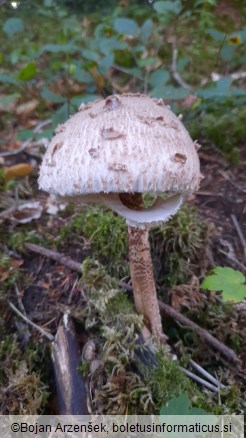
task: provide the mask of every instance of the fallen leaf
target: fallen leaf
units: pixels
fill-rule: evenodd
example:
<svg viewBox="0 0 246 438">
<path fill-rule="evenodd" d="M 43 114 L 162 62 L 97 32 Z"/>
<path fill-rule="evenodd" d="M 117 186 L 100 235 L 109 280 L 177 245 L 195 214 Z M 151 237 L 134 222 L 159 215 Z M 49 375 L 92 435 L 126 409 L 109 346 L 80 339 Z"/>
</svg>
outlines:
<svg viewBox="0 0 246 438">
<path fill-rule="evenodd" d="M 3 177 L 5 181 L 8 181 L 17 177 L 21 177 L 26 176 L 30 174 L 32 170 L 32 166 L 30 164 L 26 163 L 21 163 L 5 168 L 4 169 L 4 177 Z"/>
<path fill-rule="evenodd" d="M 43 210 L 43 208 L 38 200 L 34 202 L 29 202 L 21 205 L 16 208 L 16 209 L 12 210 L 11 214 L 9 218 L 12 222 L 17 223 L 22 223 L 22 224 L 30 222 L 33 220 L 38 219 L 40 218 Z"/>
</svg>

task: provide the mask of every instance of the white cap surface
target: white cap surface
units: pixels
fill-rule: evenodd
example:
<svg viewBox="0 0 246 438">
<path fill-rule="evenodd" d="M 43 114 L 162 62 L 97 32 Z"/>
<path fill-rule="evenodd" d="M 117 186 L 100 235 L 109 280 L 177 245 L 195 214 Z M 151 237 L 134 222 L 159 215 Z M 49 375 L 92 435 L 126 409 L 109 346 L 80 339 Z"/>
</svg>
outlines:
<svg viewBox="0 0 246 438">
<path fill-rule="evenodd" d="M 169 191 L 184 194 L 197 190 L 201 179 L 199 160 L 194 143 L 180 120 L 164 105 L 163 101 L 138 94 L 111 95 L 107 99 L 81 105 L 79 112 L 74 115 L 63 125 L 59 125 L 53 138 L 45 154 L 40 170 L 39 184 L 40 188 L 54 195 L 67 196 L 81 196 L 106 193 L 137 192 L 148 192 L 153 193 Z"/>
</svg>

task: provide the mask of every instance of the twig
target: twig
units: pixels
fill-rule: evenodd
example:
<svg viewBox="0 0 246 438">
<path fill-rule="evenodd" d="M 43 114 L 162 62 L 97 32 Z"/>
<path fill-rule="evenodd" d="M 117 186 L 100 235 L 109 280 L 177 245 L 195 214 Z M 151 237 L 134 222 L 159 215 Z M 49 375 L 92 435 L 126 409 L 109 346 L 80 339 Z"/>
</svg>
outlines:
<svg viewBox="0 0 246 438">
<path fill-rule="evenodd" d="M 12 151 L 8 151 L 0 152 L 0 157 L 5 157 L 12 156 L 18 154 L 23 151 L 28 147 L 31 142 L 33 137 L 32 137 L 22 143 L 21 147 L 17 149 Z M 37 134 L 42 128 L 50 124 L 51 122 L 51 120 L 49 119 L 47 120 L 42 121 L 34 128 L 33 133 L 33 134 Z"/>
<path fill-rule="evenodd" d="M 217 387 L 221 387 L 219 388 L 225 389 L 225 385 L 224 385 L 220 382 L 213 376 L 209 373 L 203 368 L 201 366 L 191 359 L 190 358 L 189 364 L 190 362 L 191 366 L 199 372 L 205 377 L 213 383 Z"/>
<path fill-rule="evenodd" d="M 28 318 L 24 315 L 16 308 L 12 302 L 8 301 L 8 304 L 11 309 L 21 318 L 27 323 L 37 330 L 38 331 L 45 337 L 50 341 L 52 341 L 54 340 L 54 336 L 44 330 L 40 327 L 34 323 Z"/>
<path fill-rule="evenodd" d="M 21 295 L 18 287 L 15 281 L 14 286 L 14 287 L 18 303 L 20 309 L 25 316 L 26 316 L 26 311 L 22 301 Z"/>
<path fill-rule="evenodd" d="M 230 360 L 237 364 L 240 364 L 240 361 L 236 354 L 233 350 L 229 348 L 210 334 L 207 330 L 202 328 L 192 321 L 185 316 L 178 312 L 170 306 L 159 301 L 158 302 L 161 310 L 168 315 L 179 322 L 187 326 L 197 333 L 200 337 L 216 349 Z M 59 262 L 63 264 L 72 270 L 76 271 L 81 273 L 81 264 L 72 260 L 71 258 L 52 250 L 49 250 L 38 245 L 28 243 L 24 245 L 28 249 L 32 251 L 45 256 Z M 122 281 L 118 281 L 119 286 L 129 291 L 132 291 L 132 287 Z"/>
<path fill-rule="evenodd" d="M 172 307 L 162 302 L 158 301 L 160 308 L 166 315 L 170 316 L 177 321 L 195 331 L 200 337 L 202 339 L 208 343 L 216 349 L 230 360 L 237 364 L 240 364 L 240 361 L 235 352 L 217 339 L 206 330 L 202 328 L 182 314 L 177 311 Z"/>
<path fill-rule="evenodd" d="M 228 258 L 237 265 L 245 272 L 246 272 L 246 267 L 235 257 L 229 253 L 226 252 L 220 249 L 219 248 L 219 252 L 226 256 Z"/>
<path fill-rule="evenodd" d="M 218 392 L 218 387 L 213 385 L 210 383 L 201 378 L 190 371 L 184 368 L 179 366 L 179 370 L 180 369 L 188 376 L 199 383 L 203 385 L 209 389 L 214 392 Z"/>
<path fill-rule="evenodd" d="M 240 240 L 243 247 L 244 252 L 244 256 L 246 260 L 246 241 L 244 237 L 241 229 L 237 219 L 235 215 L 233 214 L 231 214 L 231 218 L 236 229 Z"/>
<path fill-rule="evenodd" d="M 229 173 L 222 170 L 218 170 L 218 173 L 220 173 L 224 179 L 225 179 L 238 190 L 241 192 L 246 193 L 246 189 L 243 188 L 238 186 L 231 178 L 230 175 L 227 174 Z"/>
<path fill-rule="evenodd" d="M 59 253 L 53 250 L 50 250 L 39 245 L 28 243 L 26 243 L 25 246 L 28 249 L 36 253 L 40 254 L 44 256 L 60 263 L 72 270 L 76 271 L 81 273 L 81 264 L 75 261 L 61 253 Z"/>
<path fill-rule="evenodd" d="M 172 63 L 170 67 L 171 72 L 173 77 L 180 86 L 187 89 L 191 90 L 191 86 L 186 83 L 183 79 L 180 74 L 177 70 L 177 59 L 178 51 L 174 46 L 172 53 Z"/>
</svg>

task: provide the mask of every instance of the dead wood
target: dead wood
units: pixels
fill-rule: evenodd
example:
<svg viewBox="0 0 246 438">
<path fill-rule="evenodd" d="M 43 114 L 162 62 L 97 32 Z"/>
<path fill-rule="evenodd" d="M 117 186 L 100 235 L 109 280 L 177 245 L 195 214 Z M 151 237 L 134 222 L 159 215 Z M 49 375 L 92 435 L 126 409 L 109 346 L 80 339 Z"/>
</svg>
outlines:
<svg viewBox="0 0 246 438">
<path fill-rule="evenodd" d="M 81 359 L 73 323 L 68 314 L 65 314 L 56 334 L 55 340 L 52 345 L 52 360 L 54 369 L 56 385 L 59 414 L 64 415 L 88 415 L 87 398 L 87 390 L 86 383 L 78 369 Z"/>
</svg>

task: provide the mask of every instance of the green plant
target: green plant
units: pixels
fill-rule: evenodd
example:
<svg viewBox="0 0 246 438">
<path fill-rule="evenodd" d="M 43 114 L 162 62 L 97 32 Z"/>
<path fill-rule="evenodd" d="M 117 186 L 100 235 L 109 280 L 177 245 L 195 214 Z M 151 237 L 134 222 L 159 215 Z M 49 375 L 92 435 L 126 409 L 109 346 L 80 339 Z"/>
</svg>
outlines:
<svg viewBox="0 0 246 438">
<path fill-rule="evenodd" d="M 48 387 L 44 377 L 44 373 L 40 364 L 40 355 L 36 346 L 29 344 L 26 348 L 24 354 L 18 343 L 15 335 L 6 335 L 0 344 L 0 380 L 1 384 L 0 395 L 0 409 L 2 414 L 26 414 L 33 415 L 38 413 L 42 413 L 48 397 Z"/>
<path fill-rule="evenodd" d="M 125 221 L 124 219 L 116 215 L 112 211 L 108 211 L 103 207 L 97 207 L 87 206 L 66 225 L 61 228 L 59 241 L 62 242 L 65 240 L 70 239 L 74 234 L 88 238 L 92 245 L 93 254 L 103 262 L 104 260 L 107 264 L 107 269 L 110 274 L 114 276 L 121 277 L 128 274 L 128 265 L 126 260 L 127 254 L 127 235 Z"/>
<path fill-rule="evenodd" d="M 183 393 L 176 397 L 172 397 L 166 404 L 166 405 L 161 407 L 160 411 L 160 415 L 209 415 L 210 413 L 201 408 L 193 407 L 187 394 Z"/>
<path fill-rule="evenodd" d="M 37 234 L 36 230 L 26 230 L 24 226 L 22 231 L 17 231 L 13 233 L 11 233 L 8 244 L 11 248 L 16 251 L 25 252 L 25 243 L 31 243 L 38 244 L 43 243 L 41 244 L 48 243 L 42 237 Z"/>
<path fill-rule="evenodd" d="M 199 254 L 204 253 L 207 244 L 209 231 L 205 223 L 202 223 L 199 219 L 195 209 L 191 206 L 183 205 L 174 217 L 160 227 L 151 231 L 150 236 L 152 250 L 154 263 L 158 270 L 156 271 L 157 281 L 160 285 L 165 281 L 170 285 L 181 283 L 185 283 L 188 279 L 189 274 L 199 258 Z"/>
<path fill-rule="evenodd" d="M 242 100 L 238 99 L 234 101 L 229 99 L 224 99 L 223 102 L 217 102 L 207 101 L 207 105 L 203 105 L 193 112 L 193 120 L 188 121 L 190 131 L 194 138 L 199 138 L 204 142 L 214 145 L 222 150 L 231 161 L 239 163 L 240 148 L 244 143 L 246 132 L 245 123 L 246 111 L 244 107 L 245 100 L 242 96 Z M 191 119 L 192 114 L 188 115 Z"/>
<path fill-rule="evenodd" d="M 241 272 L 237 271 L 232 268 L 228 267 L 218 267 L 213 269 L 211 274 L 206 277 L 201 284 L 200 288 L 212 291 L 221 291 L 223 300 L 228 301 L 238 302 L 243 300 L 246 296 L 246 292 L 245 277 Z"/>
</svg>

